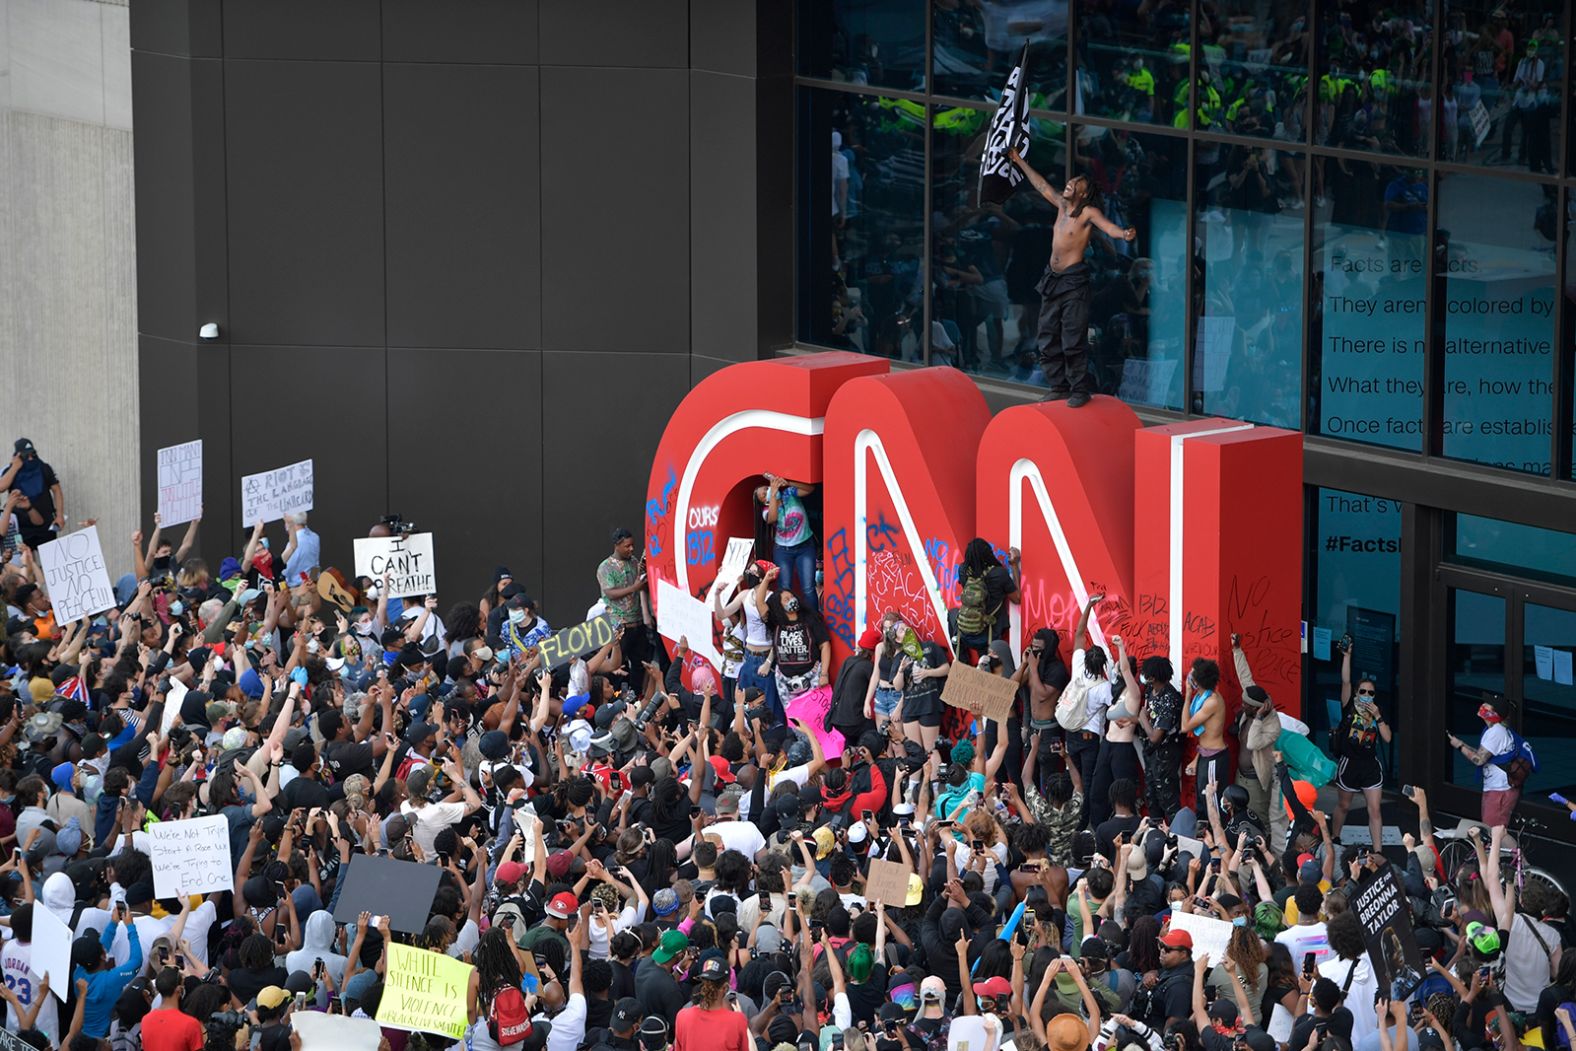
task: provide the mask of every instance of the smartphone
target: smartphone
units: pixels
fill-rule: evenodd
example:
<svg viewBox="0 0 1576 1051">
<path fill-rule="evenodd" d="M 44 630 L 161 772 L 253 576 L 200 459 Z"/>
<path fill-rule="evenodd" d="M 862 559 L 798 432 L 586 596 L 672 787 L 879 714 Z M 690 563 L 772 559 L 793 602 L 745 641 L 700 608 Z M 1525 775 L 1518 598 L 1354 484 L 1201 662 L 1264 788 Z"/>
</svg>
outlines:
<svg viewBox="0 0 1576 1051">
<path fill-rule="evenodd" d="M 175 964 L 178 969 L 184 970 L 186 967 L 186 960 L 183 954 L 175 954 Z"/>
<path fill-rule="evenodd" d="M 1302 972 L 1305 977 L 1311 978 L 1315 969 L 1316 953 L 1312 952 L 1308 952 L 1304 956 L 1302 963 Z"/>
<path fill-rule="evenodd" d="M 314 975 L 319 981 L 322 978 L 325 967 L 325 961 L 321 958 L 316 958 L 314 964 Z"/>
<path fill-rule="evenodd" d="M 702 808 L 698 805 L 692 805 L 689 812 L 692 819 L 701 815 L 702 813 Z"/>
<path fill-rule="evenodd" d="M 1401 787 L 1401 792 L 1403 796 L 1409 799 L 1413 797 L 1414 791 L 1414 787 L 1408 784 Z"/>
<path fill-rule="evenodd" d="M 343 1015 L 343 1006 L 341 1001 L 336 997 L 329 1000 L 328 1013 L 332 1015 Z"/>
<path fill-rule="evenodd" d="M 304 1011 L 306 1006 L 306 994 L 303 992 L 295 994 L 294 1003 L 294 1009 L 297 1011 Z"/>
<path fill-rule="evenodd" d="M 13 852 L 12 857 L 14 862 L 20 863 L 22 858 L 22 852 L 20 848 L 13 848 Z"/>
</svg>

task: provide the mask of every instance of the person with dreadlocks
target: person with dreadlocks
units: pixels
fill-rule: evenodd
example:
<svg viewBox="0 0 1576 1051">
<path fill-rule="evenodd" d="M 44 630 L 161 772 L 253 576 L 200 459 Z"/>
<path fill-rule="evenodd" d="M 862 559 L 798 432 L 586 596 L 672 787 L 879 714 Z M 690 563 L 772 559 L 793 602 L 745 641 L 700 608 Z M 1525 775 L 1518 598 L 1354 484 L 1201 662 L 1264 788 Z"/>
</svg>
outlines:
<svg viewBox="0 0 1576 1051">
<path fill-rule="evenodd" d="M 533 1028 L 551 1028 L 543 1021 L 530 1022 L 527 1006 L 521 994 L 522 973 L 519 962 L 503 927 L 492 927 L 479 938 L 471 958 L 474 967 L 468 992 L 470 1024 L 464 1044 L 473 1051 L 513 1051 L 527 1042 L 518 1031 L 523 1025 L 534 1038 Z"/>
<path fill-rule="evenodd" d="M 1091 269 L 1084 259 L 1092 228 L 1131 243 L 1137 236 L 1133 227 L 1121 228 L 1107 219 L 1097 205 L 1097 190 L 1088 176 L 1074 176 L 1059 193 L 1013 149 L 1009 158 L 1021 168 L 1034 188 L 1058 210 L 1049 265 L 1037 288 L 1042 298 L 1038 332 L 1041 364 L 1049 390 L 1046 400 L 1067 400 L 1069 407 L 1080 408 L 1091 400 L 1087 367 Z"/>
<path fill-rule="evenodd" d="M 753 1045 L 747 1017 L 729 1001 L 730 971 L 723 953 L 711 949 L 698 960 L 696 1003 L 679 1010 L 675 1021 L 673 1051 L 748 1051 Z"/>
</svg>

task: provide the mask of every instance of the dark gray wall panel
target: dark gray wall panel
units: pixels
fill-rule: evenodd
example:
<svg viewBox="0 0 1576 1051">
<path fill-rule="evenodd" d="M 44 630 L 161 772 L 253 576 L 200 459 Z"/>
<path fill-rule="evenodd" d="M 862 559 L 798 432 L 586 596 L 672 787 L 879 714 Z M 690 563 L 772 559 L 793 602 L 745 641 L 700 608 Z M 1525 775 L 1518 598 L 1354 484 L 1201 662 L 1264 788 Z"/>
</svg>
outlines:
<svg viewBox="0 0 1576 1051">
<path fill-rule="evenodd" d="M 590 67 L 687 67 L 689 50 L 688 0 L 600 0 L 596 4 L 579 0 L 540 0 L 541 55 L 543 63 Z"/>
<path fill-rule="evenodd" d="M 387 417 L 384 397 L 385 351 L 381 348 L 271 346 L 236 346 L 232 348 L 230 402 L 233 407 L 233 475 L 227 499 L 237 520 L 240 514 L 240 478 L 310 458 L 314 459 L 315 507 L 310 513 L 311 526 L 322 538 L 322 564 L 353 571 L 351 538 L 364 535 L 387 509 Z M 297 396 L 269 394 L 282 382 L 310 377 L 310 386 Z M 283 527 L 273 522 L 267 531 L 275 552 L 283 552 Z M 313 392 L 338 391 L 332 401 L 320 401 Z M 282 403 L 289 418 L 279 415 Z"/>
<path fill-rule="evenodd" d="M 636 351 L 672 352 L 689 346 L 689 222 L 688 73 L 680 71 L 542 68 L 543 348 L 550 350 Z"/>
<path fill-rule="evenodd" d="M 542 456 L 540 415 L 541 355 L 535 352 L 410 349 L 388 351 L 389 471 L 389 511 L 398 511 L 424 531 L 433 531 L 442 610 L 457 602 L 475 602 L 490 585 L 493 567 L 502 562 L 533 597 L 540 596 L 542 584 Z M 485 446 L 478 446 L 468 435 L 487 434 Z"/>
<path fill-rule="evenodd" d="M 541 338 L 538 101 L 538 71 L 535 67 L 389 63 L 384 65 L 384 93 L 388 343 L 397 346 L 537 349 Z"/>
<path fill-rule="evenodd" d="M 221 54 L 222 38 L 220 7 L 211 0 L 137 0 L 130 7 L 130 23 L 131 45 L 133 49 L 159 52 L 167 55 L 217 57 Z"/>
<path fill-rule="evenodd" d="M 690 218 L 692 351 L 723 360 L 752 360 L 760 355 L 756 337 L 760 292 L 757 280 L 756 186 L 754 177 L 757 150 L 756 79 L 697 71 L 690 73 Z"/>
<path fill-rule="evenodd" d="M 234 509 L 227 495 L 231 487 L 231 396 L 229 347 L 176 341 L 143 335 L 139 339 L 140 424 L 141 499 L 144 512 L 138 520 L 150 523 L 157 508 L 157 449 L 201 438 L 203 442 L 204 515 L 194 555 L 202 555 L 215 568 L 220 558 L 239 551 Z M 189 407 L 183 412 L 158 411 L 160 407 L 178 404 Z M 178 543 L 185 529 L 178 526 L 174 539 Z"/>
<path fill-rule="evenodd" d="M 304 59 L 377 61 L 380 57 L 380 0 L 223 0 L 224 55 L 228 58 Z"/>
<path fill-rule="evenodd" d="M 757 5 L 736 0 L 690 0 L 689 10 L 690 50 L 690 65 L 692 69 L 730 73 L 742 76 L 754 76 L 757 72 Z"/>
<path fill-rule="evenodd" d="M 535 64 L 538 60 L 538 0 L 383 0 L 383 57 L 385 61 L 514 64 Z"/>
<path fill-rule="evenodd" d="M 226 62 L 231 342 L 255 344 L 381 346 L 384 339 L 384 288 L 381 91 L 379 64 L 328 62 Z"/>
<path fill-rule="evenodd" d="M 594 569 L 611 552 L 610 531 L 622 525 L 641 535 L 645 493 L 653 455 L 670 415 L 690 387 L 690 359 L 688 354 L 619 354 L 547 353 L 543 355 L 544 490 L 546 494 L 544 599 L 550 624 L 574 623 L 598 597 Z"/>
</svg>

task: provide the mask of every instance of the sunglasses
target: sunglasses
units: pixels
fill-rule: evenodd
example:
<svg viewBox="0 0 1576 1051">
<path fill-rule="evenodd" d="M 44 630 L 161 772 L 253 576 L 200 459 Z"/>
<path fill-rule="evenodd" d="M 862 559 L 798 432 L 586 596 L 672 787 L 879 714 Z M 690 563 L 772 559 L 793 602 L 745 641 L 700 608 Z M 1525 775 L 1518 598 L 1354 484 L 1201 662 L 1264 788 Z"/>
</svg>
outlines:
<svg viewBox="0 0 1576 1051">
<path fill-rule="evenodd" d="M 1357 692 L 1359 696 L 1374 696 L 1376 691 L 1372 689 L 1359 689 Z"/>
</svg>

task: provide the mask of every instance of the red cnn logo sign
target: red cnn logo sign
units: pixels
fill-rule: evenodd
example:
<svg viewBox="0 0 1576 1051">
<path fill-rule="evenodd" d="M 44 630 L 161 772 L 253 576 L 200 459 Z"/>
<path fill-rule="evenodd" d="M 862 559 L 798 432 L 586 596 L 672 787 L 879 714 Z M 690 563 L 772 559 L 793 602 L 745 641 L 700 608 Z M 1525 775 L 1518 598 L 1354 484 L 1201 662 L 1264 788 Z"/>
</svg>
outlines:
<svg viewBox="0 0 1576 1051">
<path fill-rule="evenodd" d="M 1293 432 L 1215 418 L 1147 429 L 1124 403 L 1103 396 L 1076 411 L 1061 403 L 1014 406 L 993 416 L 975 383 L 951 368 L 891 372 L 888 361 L 843 352 L 732 365 L 700 383 L 676 409 L 657 451 L 647 495 L 645 537 L 653 604 L 663 581 L 702 597 L 717 573 L 728 538 L 755 535 L 753 492 L 765 471 L 822 486 L 824 515 L 819 536 L 824 564 L 822 607 L 839 658 L 889 608 L 929 638 L 947 638 L 947 610 L 957 607 L 962 550 L 975 535 L 1022 552 L 1022 603 L 1011 608 L 1011 646 L 1020 654 L 1034 629 L 1059 628 L 1066 649 L 1082 603 L 1094 592 L 1107 595 L 1090 625 L 1097 645 L 1120 633 L 1134 656 L 1168 655 L 1180 678 L 1195 657 L 1214 658 L 1234 685 L 1229 637 L 1240 632 L 1257 681 L 1287 702 L 1301 695 L 1302 439 Z"/>
</svg>

